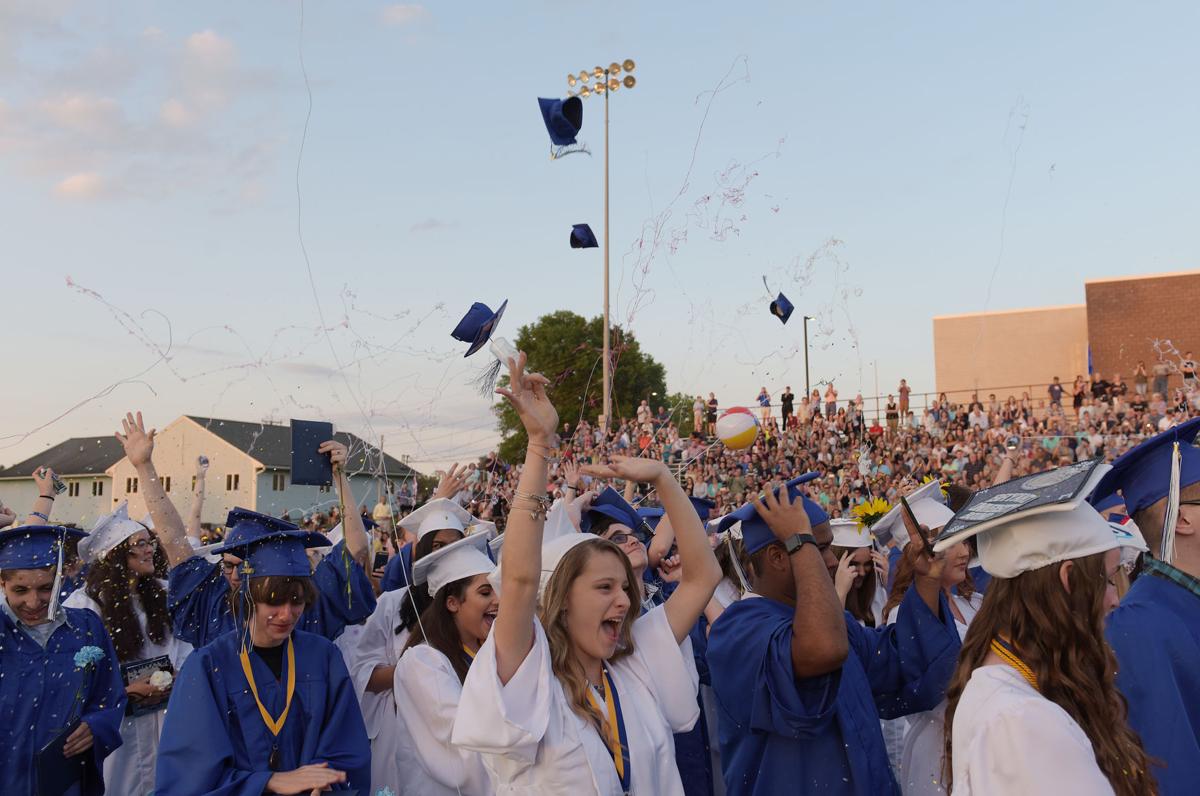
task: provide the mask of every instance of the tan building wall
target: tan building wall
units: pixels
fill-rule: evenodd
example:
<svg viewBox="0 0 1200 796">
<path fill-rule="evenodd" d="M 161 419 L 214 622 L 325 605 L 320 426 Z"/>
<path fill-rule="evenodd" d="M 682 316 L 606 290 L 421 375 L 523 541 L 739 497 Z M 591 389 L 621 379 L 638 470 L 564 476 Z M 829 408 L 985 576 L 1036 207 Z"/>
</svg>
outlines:
<svg viewBox="0 0 1200 796">
<path fill-rule="evenodd" d="M 1029 388 L 1035 401 L 1046 399 L 1045 386 L 1057 375 L 1064 384 L 1070 384 L 1075 376 L 1087 373 L 1088 309 L 1083 304 L 1041 308 L 939 316 L 933 318 L 935 376 L 938 392 L 946 392 L 953 401 L 967 400 L 972 392 L 995 392 L 1001 401 L 1011 394 L 1019 398 Z"/>
<path fill-rule="evenodd" d="M 1092 348 L 1093 366 L 1105 379 L 1111 379 L 1114 373 L 1120 373 L 1125 381 L 1132 383 L 1135 368 L 1141 360 L 1152 377 L 1152 366 L 1161 358 L 1177 366 L 1187 351 L 1200 352 L 1200 271 L 1092 280 L 1085 281 L 1089 336 Z M 1168 383 L 1173 387 L 1180 385 L 1180 375 L 1173 372 Z"/>
</svg>

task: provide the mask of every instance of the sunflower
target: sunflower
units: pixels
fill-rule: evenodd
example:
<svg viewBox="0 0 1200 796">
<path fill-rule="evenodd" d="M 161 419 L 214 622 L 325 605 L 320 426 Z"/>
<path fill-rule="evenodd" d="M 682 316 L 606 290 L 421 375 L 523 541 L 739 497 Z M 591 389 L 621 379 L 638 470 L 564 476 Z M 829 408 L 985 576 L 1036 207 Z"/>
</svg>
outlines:
<svg viewBox="0 0 1200 796">
<path fill-rule="evenodd" d="M 863 525 L 869 528 L 889 512 L 892 507 L 887 501 L 881 498 L 873 498 L 852 508 L 850 514 Z"/>
<path fill-rule="evenodd" d="M 932 474 L 927 474 L 921 483 L 922 486 L 936 480 L 940 480 L 940 477 Z M 944 497 L 948 495 L 948 483 L 941 483 L 941 491 Z"/>
</svg>

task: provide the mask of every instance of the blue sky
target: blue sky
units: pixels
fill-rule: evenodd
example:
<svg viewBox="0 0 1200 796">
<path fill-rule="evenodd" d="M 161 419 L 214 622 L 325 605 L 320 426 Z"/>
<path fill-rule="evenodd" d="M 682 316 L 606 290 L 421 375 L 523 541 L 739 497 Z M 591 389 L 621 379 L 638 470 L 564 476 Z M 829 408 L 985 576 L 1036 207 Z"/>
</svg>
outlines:
<svg viewBox="0 0 1200 796">
<path fill-rule="evenodd" d="M 589 98 L 581 138 L 594 153 L 551 161 L 534 98 L 566 91 L 566 73 L 626 58 L 637 60 L 637 87 L 612 97 L 612 311 L 667 368 L 669 388 L 748 404 L 761 386 L 803 385 L 799 315 L 811 313 L 813 380 L 833 378 L 843 393 L 873 392 L 875 363 L 885 393 L 904 375 L 917 390 L 933 389 L 932 315 L 1082 302 L 1083 279 L 1196 268 L 1200 113 L 1194 85 L 1199 8 L 1193 3 L 927 3 L 618 3 L 398 4 L 306 0 L 303 38 L 297 2 L 162 4 L 0 0 L 0 195 L 7 297 L 0 463 L 11 463 L 70 436 L 108 433 L 126 407 L 141 407 L 159 426 L 184 413 L 243 419 L 327 417 L 427 469 L 485 451 L 495 438 L 487 403 L 466 384 L 484 363 L 467 359 L 447 334 L 471 301 L 510 302 L 501 335 L 554 309 L 599 312 L 601 254 L 566 247 L 571 223 L 602 221 L 602 106 Z M 298 53 L 301 41 L 313 98 L 299 181 L 312 284 L 299 246 L 296 173 L 308 101 Z M 767 313 L 762 278 L 798 305 L 786 328 Z"/>
</svg>

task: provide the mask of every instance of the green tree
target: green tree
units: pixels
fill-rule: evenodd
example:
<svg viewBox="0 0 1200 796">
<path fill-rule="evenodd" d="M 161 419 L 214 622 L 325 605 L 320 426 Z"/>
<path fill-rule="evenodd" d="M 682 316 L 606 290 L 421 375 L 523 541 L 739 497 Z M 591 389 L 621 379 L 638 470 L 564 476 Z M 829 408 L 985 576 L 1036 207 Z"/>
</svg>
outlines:
<svg viewBox="0 0 1200 796">
<path fill-rule="evenodd" d="M 560 310 L 540 317 L 534 324 L 521 327 L 514 342 L 518 349 L 526 352 L 530 369 L 544 374 L 551 382 L 548 392 L 558 411 L 561 422 L 568 424 L 573 432 L 581 419 L 595 423 L 603 408 L 602 365 L 602 318 L 598 316 L 589 320 L 568 310 Z M 665 368 L 642 350 L 635 336 L 614 325 L 609 333 L 613 359 L 613 410 L 616 420 L 634 416 L 640 400 L 666 395 Z M 526 437 L 517 414 L 506 401 L 494 406 L 502 436 L 499 453 L 506 461 L 521 461 L 526 445 Z M 504 386 L 508 380 L 506 374 L 499 382 Z"/>
</svg>

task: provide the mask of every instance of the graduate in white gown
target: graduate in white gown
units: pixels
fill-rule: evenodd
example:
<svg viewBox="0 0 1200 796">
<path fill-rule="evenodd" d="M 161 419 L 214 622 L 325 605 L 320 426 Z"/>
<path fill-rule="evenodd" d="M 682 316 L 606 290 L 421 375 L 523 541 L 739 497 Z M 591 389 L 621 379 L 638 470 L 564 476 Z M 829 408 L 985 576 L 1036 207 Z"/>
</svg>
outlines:
<svg viewBox="0 0 1200 796">
<path fill-rule="evenodd" d="M 545 377 L 525 373 L 525 355 L 509 363 L 510 389 L 500 391 L 515 407 L 529 436 L 528 450 L 508 518 L 500 570 L 500 612 L 489 637 L 477 654 L 465 682 L 452 737 L 454 744 L 480 752 L 500 794 L 639 794 L 665 796 L 683 793 L 674 755 L 672 733 L 690 729 L 698 718 L 697 678 L 687 635 L 710 599 L 721 574 L 694 508 L 663 463 L 647 459 L 614 459 L 610 465 L 584 469 L 591 475 L 653 483 L 675 530 L 682 567 L 681 582 L 666 603 L 638 617 L 641 591 L 626 557 L 614 543 L 589 534 L 567 534 L 542 545 L 546 510 L 547 462 L 556 446 L 557 413 L 545 395 Z M 537 611 L 540 577 L 547 567 L 552 570 Z"/>
<path fill-rule="evenodd" d="M 419 615 L 431 601 L 431 597 L 421 590 L 413 591 L 406 585 L 398 589 L 381 593 L 374 611 L 364 624 L 353 659 L 348 664 L 362 711 L 372 749 L 372 782 L 376 789 L 388 787 L 398 794 L 401 780 L 400 759 L 411 757 L 411 749 L 402 748 L 403 739 L 396 729 L 399 707 L 393 691 L 395 668 Z M 403 519 L 399 525 L 417 537 L 413 554 L 414 564 L 432 552 L 462 539 L 473 517 L 455 502 L 441 496 L 451 483 L 444 478 L 434 498 Z"/>
<path fill-rule="evenodd" d="M 834 576 L 836 592 L 844 608 L 864 627 L 882 627 L 885 622 L 884 605 L 887 600 L 886 584 L 888 577 L 888 562 L 886 556 L 874 548 L 870 531 L 855 519 L 830 519 L 834 537 L 831 549 L 839 564 Z"/>
<path fill-rule="evenodd" d="M 1120 566 L 1120 552 L 1108 523 L 1084 500 L 1109 466 L 1096 460 L 1033 475 L 979 491 L 945 528 L 934 545 L 941 552 L 977 535 L 980 564 L 993 576 L 985 601 L 969 627 L 947 695 L 948 769 L 952 777 L 946 788 L 958 796 L 1007 793 L 1054 796 L 1066 794 L 1149 794 L 1157 792 L 1145 750 L 1127 722 L 1126 706 L 1115 685 L 1116 658 L 1104 639 L 1104 617 L 1118 601 L 1114 579 Z"/>
<path fill-rule="evenodd" d="M 396 717 L 403 737 L 401 747 L 413 753 L 400 763 L 400 793 L 417 793 L 432 796 L 488 796 L 495 792 L 479 754 L 452 745 L 451 736 L 465 678 L 476 654 L 487 637 L 498 612 L 499 598 L 487 576 L 496 568 L 486 553 L 489 534 L 474 534 L 434 552 L 413 564 L 414 588 L 426 590 L 434 600 L 422 614 L 395 669 L 394 690 L 397 704 L 405 707 Z"/>
<path fill-rule="evenodd" d="M 154 556 L 158 542 L 143 524 L 129 518 L 125 501 L 112 513 L 100 519 L 87 537 L 79 542 L 79 556 L 89 567 L 84 587 L 74 591 L 63 606 L 90 610 L 102 619 L 113 640 L 118 662 L 133 672 L 124 688 L 129 702 L 120 729 L 122 744 L 104 760 L 104 779 L 109 793 L 146 796 L 154 791 L 155 762 L 170 685 L 162 686 L 164 674 L 152 683 L 151 678 L 155 671 L 166 671 L 173 676 L 192 647 L 172 635 L 166 601 L 166 582 L 155 577 Z"/>
</svg>

